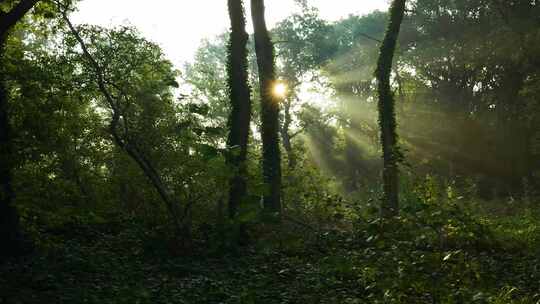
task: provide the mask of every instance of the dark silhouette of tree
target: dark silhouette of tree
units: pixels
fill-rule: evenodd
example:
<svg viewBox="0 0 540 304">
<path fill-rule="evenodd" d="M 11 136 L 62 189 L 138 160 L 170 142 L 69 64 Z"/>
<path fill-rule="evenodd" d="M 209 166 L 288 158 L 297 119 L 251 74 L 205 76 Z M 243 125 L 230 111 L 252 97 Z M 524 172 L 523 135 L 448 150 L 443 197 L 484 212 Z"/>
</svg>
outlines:
<svg viewBox="0 0 540 304">
<path fill-rule="evenodd" d="M 273 44 L 266 26 L 264 0 L 251 0 L 251 6 L 254 29 L 255 45 L 259 75 L 261 102 L 261 119 L 262 125 L 261 129 L 263 145 L 263 171 L 264 181 L 268 189 L 267 193 L 264 197 L 264 207 L 267 212 L 281 212 L 281 159 L 279 143 L 279 105 L 280 97 L 273 95 L 273 88 L 275 84 L 275 72 L 274 51 Z"/>
<path fill-rule="evenodd" d="M 249 37 L 246 31 L 246 23 L 243 4 L 243 0 L 229 0 L 228 5 L 231 24 L 231 33 L 228 45 L 228 58 L 227 63 L 228 83 L 228 87 L 231 105 L 231 112 L 229 118 L 229 132 L 227 143 L 232 150 L 227 159 L 228 164 L 235 169 L 234 174 L 230 181 L 229 208 L 229 217 L 234 218 L 238 211 L 238 206 L 242 201 L 246 194 L 246 179 L 247 171 L 246 164 L 250 122 L 251 118 L 251 105 L 250 88 L 248 82 L 248 70 L 247 45 Z"/>
<path fill-rule="evenodd" d="M 19 227 L 19 217 L 17 212 L 12 203 L 14 196 L 12 185 L 12 139 L 9 120 L 9 103 L 4 76 L 4 60 L 5 50 L 9 32 L 34 6 L 39 0 L 20 0 L 11 10 L 7 12 L 0 11 L 0 116 L 0 249 L 0 255 L 16 255 L 20 253 L 21 249 L 21 237 Z"/>
<path fill-rule="evenodd" d="M 402 22 L 404 17 L 406 0 L 394 0 L 390 9 L 390 22 L 385 36 L 381 46 L 376 73 L 378 88 L 379 99 L 378 103 L 379 113 L 379 121 L 381 132 L 381 140 L 383 151 L 383 158 L 384 166 L 383 170 L 384 196 L 381 206 L 381 213 L 383 217 L 389 217 L 397 215 L 399 211 L 399 163 L 402 156 L 398 144 L 397 126 L 396 119 L 394 95 L 391 88 L 391 74 L 393 61 Z"/>
</svg>

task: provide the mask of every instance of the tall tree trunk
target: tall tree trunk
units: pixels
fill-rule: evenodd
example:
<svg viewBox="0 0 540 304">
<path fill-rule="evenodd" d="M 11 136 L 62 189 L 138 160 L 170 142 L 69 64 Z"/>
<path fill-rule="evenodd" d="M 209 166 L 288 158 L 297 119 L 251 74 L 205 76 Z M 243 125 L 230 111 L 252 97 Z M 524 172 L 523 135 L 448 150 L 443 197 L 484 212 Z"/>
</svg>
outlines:
<svg viewBox="0 0 540 304">
<path fill-rule="evenodd" d="M 228 60 L 227 64 L 228 80 L 228 84 L 231 106 L 231 111 L 229 119 L 229 133 L 227 143 L 228 147 L 234 147 L 234 150 L 229 155 L 227 159 L 228 164 L 235 169 L 234 174 L 230 181 L 229 206 L 229 217 L 234 218 L 238 211 L 238 206 L 246 196 L 247 188 L 246 182 L 247 176 L 247 166 L 246 162 L 251 115 L 251 105 L 250 88 L 248 82 L 248 70 L 247 45 L 249 37 L 246 31 L 246 23 L 243 4 L 243 0 L 228 0 L 228 5 L 231 24 L 231 33 L 228 48 Z"/>
<path fill-rule="evenodd" d="M 19 217 L 16 209 L 13 205 L 14 192 L 12 186 L 12 149 L 12 141 L 10 129 L 9 114 L 9 100 L 7 92 L 4 65 L 6 44 L 9 32 L 17 22 L 21 20 L 24 16 L 39 0 L 22 0 L 8 12 L 0 11 L 0 117 L 0 256 L 5 256 L 18 255 L 22 253 L 22 239 L 19 224 Z"/>
<path fill-rule="evenodd" d="M 384 197 L 381 206 L 381 215 L 384 217 L 391 217 L 399 214 L 399 163 L 401 158 L 401 154 L 398 145 L 397 127 L 395 111 L 395 101 L 391 86 L 390 80 L 394 55 L 401 26 L 404 16 L 406 0 L 394 0 L 390 9 L 390 22 L 385 37 L 381 46 L 376 73 L 378 84 L 378 89 L 379 99 L 378 103 L 379 113 L 379 122 L 381 130 L 381 140 L 383 151 L 383 155 L 384 167 L 383 171 Z"/>
<path fill-rule="evenodd" d="M 273 45 L 265 21 L 265 11 L 264 0 L 251 0 L 251 9 L 254 28 L 255 44 L 259 74 L 259 80 L 261 99 L 261 111 L 263 151 L 263 177 L 268 191 L 264 197 L 264 205 L 265 211 L 275 213 L 281 213 L 281 159 L 279 143 L 279 98 L 273 94 L 273 88 L 275 84 L 275 76 L 274 53 Z"/>
</svg>

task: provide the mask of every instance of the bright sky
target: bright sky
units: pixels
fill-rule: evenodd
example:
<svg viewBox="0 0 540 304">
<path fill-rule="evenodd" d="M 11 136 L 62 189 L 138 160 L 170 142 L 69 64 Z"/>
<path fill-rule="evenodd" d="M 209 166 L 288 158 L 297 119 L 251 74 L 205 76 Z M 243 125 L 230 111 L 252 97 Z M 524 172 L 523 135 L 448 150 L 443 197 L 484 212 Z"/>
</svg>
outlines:
<svg viewBox="0 0 540 304">
<path fill-rule="evenodd" d="M 229 23 L 226 0 L 83 0 L 79 5 L 79 10 L 74 19 L 77 23 L 87 23 L 105 26 L 110 26 L 122 24 L 129 24 L 138 28 L 146 38 L 161 45 L 167 55 L 177 66 L 181 66 L 184 62 L 192 60 L 194 53 L 202 39 L 215 37 L 228 29 Z M 377 9 L 385 11 L 388 7 L 387 0 L 310 0 L 309 3 L 319 8 L 322 17 L 328 20 L 337 20 L 350 14 L 365 14 Z M 266 0 L 266 9 L 267 21 L 270 27 L 295 11 L 294 0 Z M 245 12 L 250 12 L 248 7 Z M 250 1 L 244 1 L 247 5 Z"/>
</svg>

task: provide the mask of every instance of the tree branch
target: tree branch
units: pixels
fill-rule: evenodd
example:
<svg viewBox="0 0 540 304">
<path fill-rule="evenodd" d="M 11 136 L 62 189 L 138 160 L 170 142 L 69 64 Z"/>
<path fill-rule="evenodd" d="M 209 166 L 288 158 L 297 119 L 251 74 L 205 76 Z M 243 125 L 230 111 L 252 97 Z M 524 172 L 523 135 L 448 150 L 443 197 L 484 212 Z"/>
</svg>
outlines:
<svg viewBox="0 0 540 304">
<path fill-rule="evenodd" d="M 363 33 L 359 32 L 361 33 L 357 33 L 361 36 L 370 40 L 380 43 L 382 43 L 382 40 L 379 39 L 367 34 Z"/>
<path fill-rule="evenodd" d="M 0 16 L 0 35 L 4 35 L 20 20 L 24 17 L 26 13 L 32 9 L 36 3 L 41 0 L 21 0 L 17 5 L 8 12 Z"/>
<path fill-rule="evenodd" d="M 303 127 L 295 132 L 296 133 L 291 134 L 290 137 L 291 140 L 302 133 L 306 130 L 307 126 L 305 126 Z"/>
</svg>

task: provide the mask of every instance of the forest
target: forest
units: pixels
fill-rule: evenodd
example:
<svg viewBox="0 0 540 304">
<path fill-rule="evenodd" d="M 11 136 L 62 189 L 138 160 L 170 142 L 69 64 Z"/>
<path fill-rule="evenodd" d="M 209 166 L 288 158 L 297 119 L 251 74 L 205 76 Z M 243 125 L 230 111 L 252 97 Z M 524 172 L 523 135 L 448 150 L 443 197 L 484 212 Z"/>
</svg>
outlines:
<svg viewBox="0 0 540 304">
<path fill-rule="evenodd" d="M 81 8 L 79 0 L 0 0 L 0 304 L 51 303 L 322 303 L 333 304 L 388 303 L 453 303 L 540 304 L 540 0 L 390 0 L 389 8 L 327 21 L 311 0 L 294 0 L 296 10 L 275 25 L 268 22 L 268 9 L 282 4 L 280 0 L 213 0 L 227 3 L 228 31 L 201 42 L 193 60 L 182 66 L 174 65 L 161 46 L 130 25 L 108 27 L 80 23 L 73 17 Z M 176 40 L 189 29 L 178 28 Z"/>
</svg>

